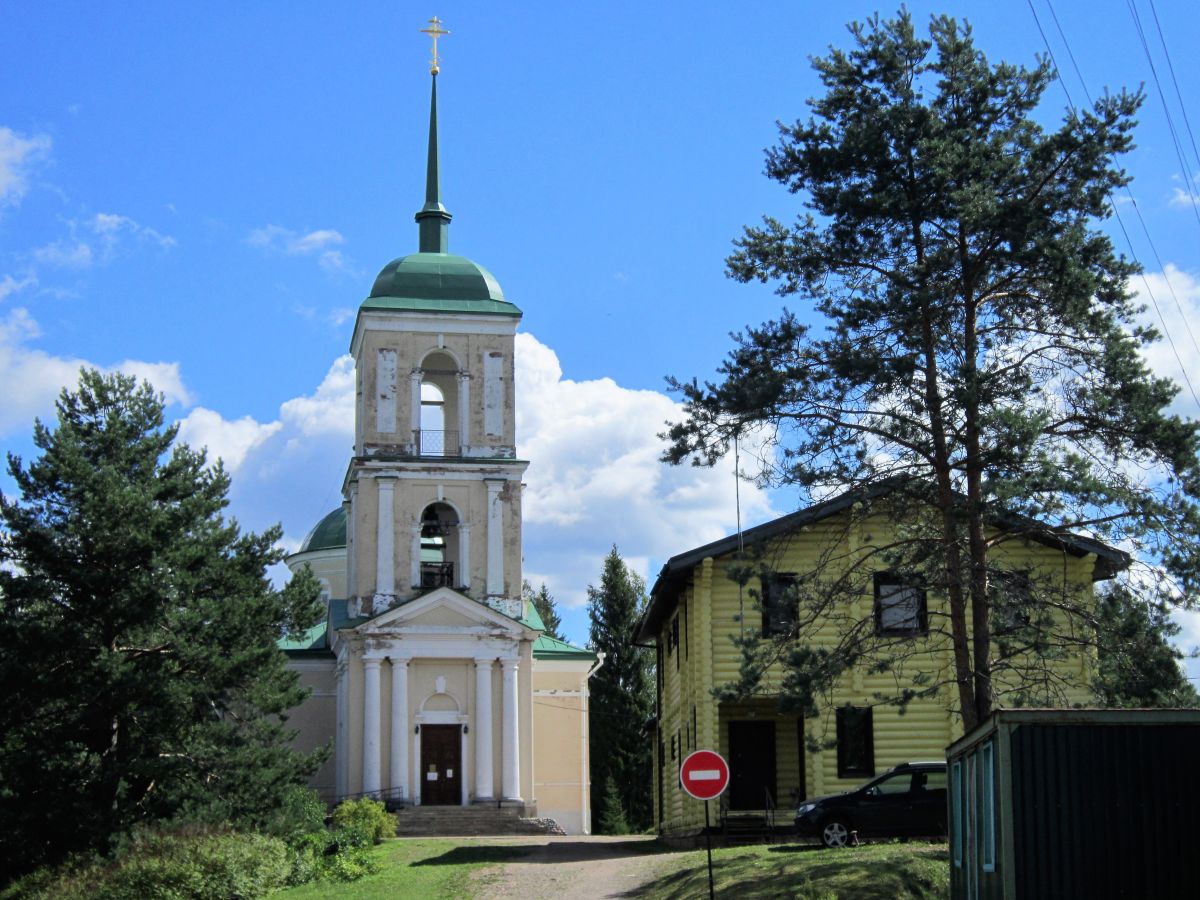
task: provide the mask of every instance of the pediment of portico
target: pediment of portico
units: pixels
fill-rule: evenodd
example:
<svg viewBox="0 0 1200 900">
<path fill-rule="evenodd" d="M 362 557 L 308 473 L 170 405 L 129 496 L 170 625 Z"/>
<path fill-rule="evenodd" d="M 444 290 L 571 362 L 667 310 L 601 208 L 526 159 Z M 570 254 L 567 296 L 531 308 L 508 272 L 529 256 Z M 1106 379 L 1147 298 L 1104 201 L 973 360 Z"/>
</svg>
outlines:
<svg viewBox="0 0 1200 900">
<path fill-rule="evenodd" d="M 364 638 L 406 636 L 434 638 L 441 637 L 494 637 L 515 640 L 533 640 L 538 636 L 538 632 L 509 617 L 450 588 L 442 587 L 413 600 L 391 608 L 355 627 L 354 631 Z"/>
</svg>

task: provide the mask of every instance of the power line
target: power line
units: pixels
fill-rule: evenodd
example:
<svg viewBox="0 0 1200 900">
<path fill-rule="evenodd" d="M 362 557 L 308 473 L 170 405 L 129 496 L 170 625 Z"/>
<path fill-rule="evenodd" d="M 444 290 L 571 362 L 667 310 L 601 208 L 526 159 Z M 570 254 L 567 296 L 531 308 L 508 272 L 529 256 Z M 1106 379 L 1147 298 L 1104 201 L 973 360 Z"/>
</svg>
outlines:
<svg viewBox="0 0 1200 900">
<path fill-rule="evenodd" d="M 1197 143 L 1186 111 L 1187 107 L 1183 99 L 1172 61 L 1159 20 L 1154 0 L 1148 0 L 1154 19 L 1156 28 L 1171 77 L 1176 96 L 1198 168 L 1198 174 L 1200 174 L 1200 152 L 1197 148 Z"/>
<path fill-rule="evenodd" d="M 1161 102 L 1174 149 L 1180 165 L 1189 204 L 1199 227 L 1200 225 L 1200 200 L 1195 192 L 1193 179 L 1189 175 L 1189 169 L 1175 123 L 1153 60 L 1138 11 L 1133 0 L 1127 0 L 1127 4 L 1134 22 L 1137 33 L 1149 66 L 1156 89 Z"/>
<path fill-rule="evenodd" d="M 1116 203 L 1110 198 L 1109 205 L 1124 235 L 1134 261 L 1142 270 L 1142 281 L 1147 294 L 1163 328 L 1163 334 L 1179 365 L 1182 377 L 1194 401 L 1200 407 L 1200 399 L 1191 381 L 1156 298 L 1155 297 Z M 1162 261 L 1132 191 L 1126 184 L 1125 188 L 1142 227 L 1143 232 L 1159 267 L 1193 345 L 1200 355 L 1200 348 Z M 1027 0 L 1028 4 L 1066 97 L 1072 116 L 1078 120 L 1078 113 L 1032 0 Z M 1046 0 L 1060 37 L 1089 104 L 1093 102 L 1064 31 L 1054 9 L 1052 0 Z"/>
</svg>

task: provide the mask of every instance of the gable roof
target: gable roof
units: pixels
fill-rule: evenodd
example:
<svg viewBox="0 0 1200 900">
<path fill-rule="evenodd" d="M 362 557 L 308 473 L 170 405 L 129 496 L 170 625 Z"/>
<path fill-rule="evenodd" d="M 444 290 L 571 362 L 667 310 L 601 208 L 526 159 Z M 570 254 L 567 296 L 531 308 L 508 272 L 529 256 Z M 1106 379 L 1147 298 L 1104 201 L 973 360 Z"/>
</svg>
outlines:
<svg viewBox="0 0 1200 900">
<path fill-rule="evenodd" d="M 353 628 L 372 620 L 367 617 L 349 617 L 348 612 L 348 602 L 344 599 L 334 599 L 329 602 L 327 617 L 301 635 L 292 637 L 286 636 L 278 641 L 277 646 L 290 656 L 332 656 L 329 639 L 330 634 L 341 628 Z M 541 633 L 533 642 L 533 655 L 535 659 L 574 659 L 595 661 L 598 656 L 592 651 L 557 639 Z M 534 604 L 526 599 L 523 608 L 523 616 L 516 622 L 532 631 L 545 632 L 545 626 Z"/>
<path fill-rule="evenodd" d="M 848 510 L 856 504 L 877 499 L 892 493 L 910 478 L 894 477 L 846 491 L 829 499 L 743 531 L 740 536 L 736 533 L 672 557 L 661 569 L 650 592 L 650 601 L 639 627 L 636 640 L 642 642 L 653 640 L 662 623 L 674 608 L 678 590 L 685 583 L 693 568 L 707 558 L 715 558 L 736 552 L 740 546 L 748 546 L 790 533 Z M 998 524 L 1014 527 L 1026 525 L 1030 539 L 1077 557 L 1093 554 L 1098 558 L 1092 580 L 1104 580 L 1129 566 L 1131 558 L 1128 554 L 1092 538 L 1068 532 L 1052 532 L 1033 520 L 1010 513 L 996 520 Z"/>
</svg>

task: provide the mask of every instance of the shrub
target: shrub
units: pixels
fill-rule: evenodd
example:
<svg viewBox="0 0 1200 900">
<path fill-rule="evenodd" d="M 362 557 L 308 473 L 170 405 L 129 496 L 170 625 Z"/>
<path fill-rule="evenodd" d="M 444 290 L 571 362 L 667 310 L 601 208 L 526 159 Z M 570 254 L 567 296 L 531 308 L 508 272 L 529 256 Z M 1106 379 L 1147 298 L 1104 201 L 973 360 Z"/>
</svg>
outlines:
<svg viewBox="0 0 1200 900">
<path fill-rule="evenodd" d="M 333 825 L 338 829 L 349 827 L 361 828 L 366 834 L 370 835 L 372 843 L 378 843 L 385 837 L 395 837 L 397 825 L 395 815 L 387 813 L 383 803 L 367 798 L 344 801 L 336 807 L 333 813 Z"/>
<path fill-rule="evenodd" d="M 281 840 L 269 836 L 228 831 L 179 832 L 138 835 L 118 860 L 65 866 L 54 872 L 39 871 L 9 887 L 2 896 L 7 900 L 50 898 L 65 900 L 141 900 L 148 897 L 170 900 L 224 900 L 231 897 L 255 899 L 287 884 L 292 867 L 292 854 Z"/>
<path fill-rule="evenodd" d="M 327 807 L 316 792 L 308 788 L 293 786 L 284 795 L 278 808 L 264 824 L 263 829 L 267 834 L 280 838 L 293 847 L 309 835 L 324 832 Z"/>
<path fill-rule="evenodd" d="M 347 882 L 379 870 L 381 864 L 369 854 L 374 836 L 358 826 L 346 826 L 331 832 L 324 831 L 307 835 L 294 848 L 295 856 L 289 883 L 300 884 L 314 880 Z"/>
</svg>

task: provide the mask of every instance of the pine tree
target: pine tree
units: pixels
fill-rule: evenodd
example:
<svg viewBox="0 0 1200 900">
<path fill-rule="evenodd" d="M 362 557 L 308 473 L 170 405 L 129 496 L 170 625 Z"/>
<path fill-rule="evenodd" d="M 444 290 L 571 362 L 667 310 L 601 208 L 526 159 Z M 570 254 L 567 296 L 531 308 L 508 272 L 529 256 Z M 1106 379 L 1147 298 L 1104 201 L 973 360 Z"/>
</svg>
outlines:
<svg viewBox="0 0 1200 900">
<path fill-rule="evenodd" d="M 777 281 L 780 293 L 812 307 L 739 334 L 717 384 L 674 383 L 686 402 L 686 420 L 671 426 L 668 461 L 712 464 L 747 429 L 766 440 L 762 479 L 799 486 L 811 501 L 848 488 L 867 494 L 888 483 L 898 541 L 868 564 L 917 574 L 946 601 L 953 669 L 948 676 L 930 668 L 908 682 L 927 694 L 951 685 L 968 730 L 988 714 L 1002 689 L 1005 702 L 1060 702 L 1045 654 L 1080 645 L 1090 613 L 1090 590 L 1081 590 L 1060 610 L 1045 592 L 1004 590 L 1022 573 L 1003 572 L 1003 547 L 1053 543 L 1065 532 L 1084 532 L 1126 549 L 1172 579 L 1175 602 L 1193 604 L 1200 581 L 1200 478 L 1198 426 L 1166 412 L 1178 388 L 1150 372 L 1140 351 L 1157 336 L 1141 324 L 1127 284 L 1136 267 L 1116 253 L 1097 223 L 1111 215 L 1109 196 L 1128 181 L 1117 160 L 1128 148 L 1141 95 L 1111 94 L 1048 131 L 1038 105 L 1054 74 L 1047 60 L 1031 69 L 987 62 L 967 28 L 948 17 L 934 17 L 925 41 L 904 11 L 896 20 L 851 25 L 853 48 L 813 60 L 826 92 L 810 102 L 812 118 L 781 127 L 781 143 L 767 154 L 767 174 L 803 199 L 808 211 L 790 225 L 771 218 L 744 233 L 727 265 L 736 280 Z M 881 638 L 862 617 L 835 651 L 824 652 L 802 627 L 747 652 L 744 684 L 752 687 L 772 658 L 785 658 L 797 705 L 810 708 L 814 691 L 828 693 L 851 664 L 886 670 L 914 644 Z M 797 621 L 818 628 L 833 614 L 853 618 L 860 585 L 838 597 L 833 586 L 848 579 L 832 568 L 803 588 Z"/>
<path fill-rule="evenodd" d="M 591 650 L 604 654 L 604 663 L 590 680 L 589 755 L 591 763 L 593 819 L 602 830 L 606 824 L 623 820 L 630 830 L 641 831 L 650 825 L 652 814 L 651 783 L 651 745 L 645 729 L 653 711 L 652 661 L 646 649 L 635 645 L 638 623 L 646 603 L 644 580 L 627 568 L 615 545 L 605 559 L 599 587 L 588 586 Z M 607 785 L 614 784 L 622 808 L 612 810 Z"/>
<path fill-rule="evenodd" d="M 562 632 L 562 626 L 561 619 L 557 612 L 556 602 L 544 582 L 535 593 L 531 585 L 526 579 L 522 585 L 522 597 L 534 605 L 545 626 L 545 634 L 560 641 L 566 640 Z"/>
<path fill-rule="evenodd" d="M 9 471 L 21 493 L 19 499 L 0 498 L 0 682 L 6 685 L 0 723 L 0 868 L 13 873 L 61 858 L 73 851 L 104 851 L 137 823 L 179 817 L 254 823 L 270 815 L 289 786 L 304 782 L 322 759 L 289 750 L 285 715 L 305 696 L 275 643 L 282 635 L 306 629 L 320 620 L 319 585 L 309 571 L 299 575 L 282 591 L 272 589 L 264 570 L 281 559 L 278 527 L 259 534 L 244 533 L 222 517 L 230 481 L 220 465 L 206 466 L 204 454 L 174 443 L 176 427 L 163 428 L 163 402 L 145 382 L 83 370 L 77 390 L 59 395 L 55 429 L 36 421 L 33 440 L 42 454 L 28 465 L 10 454 Z"/>
</svg>

